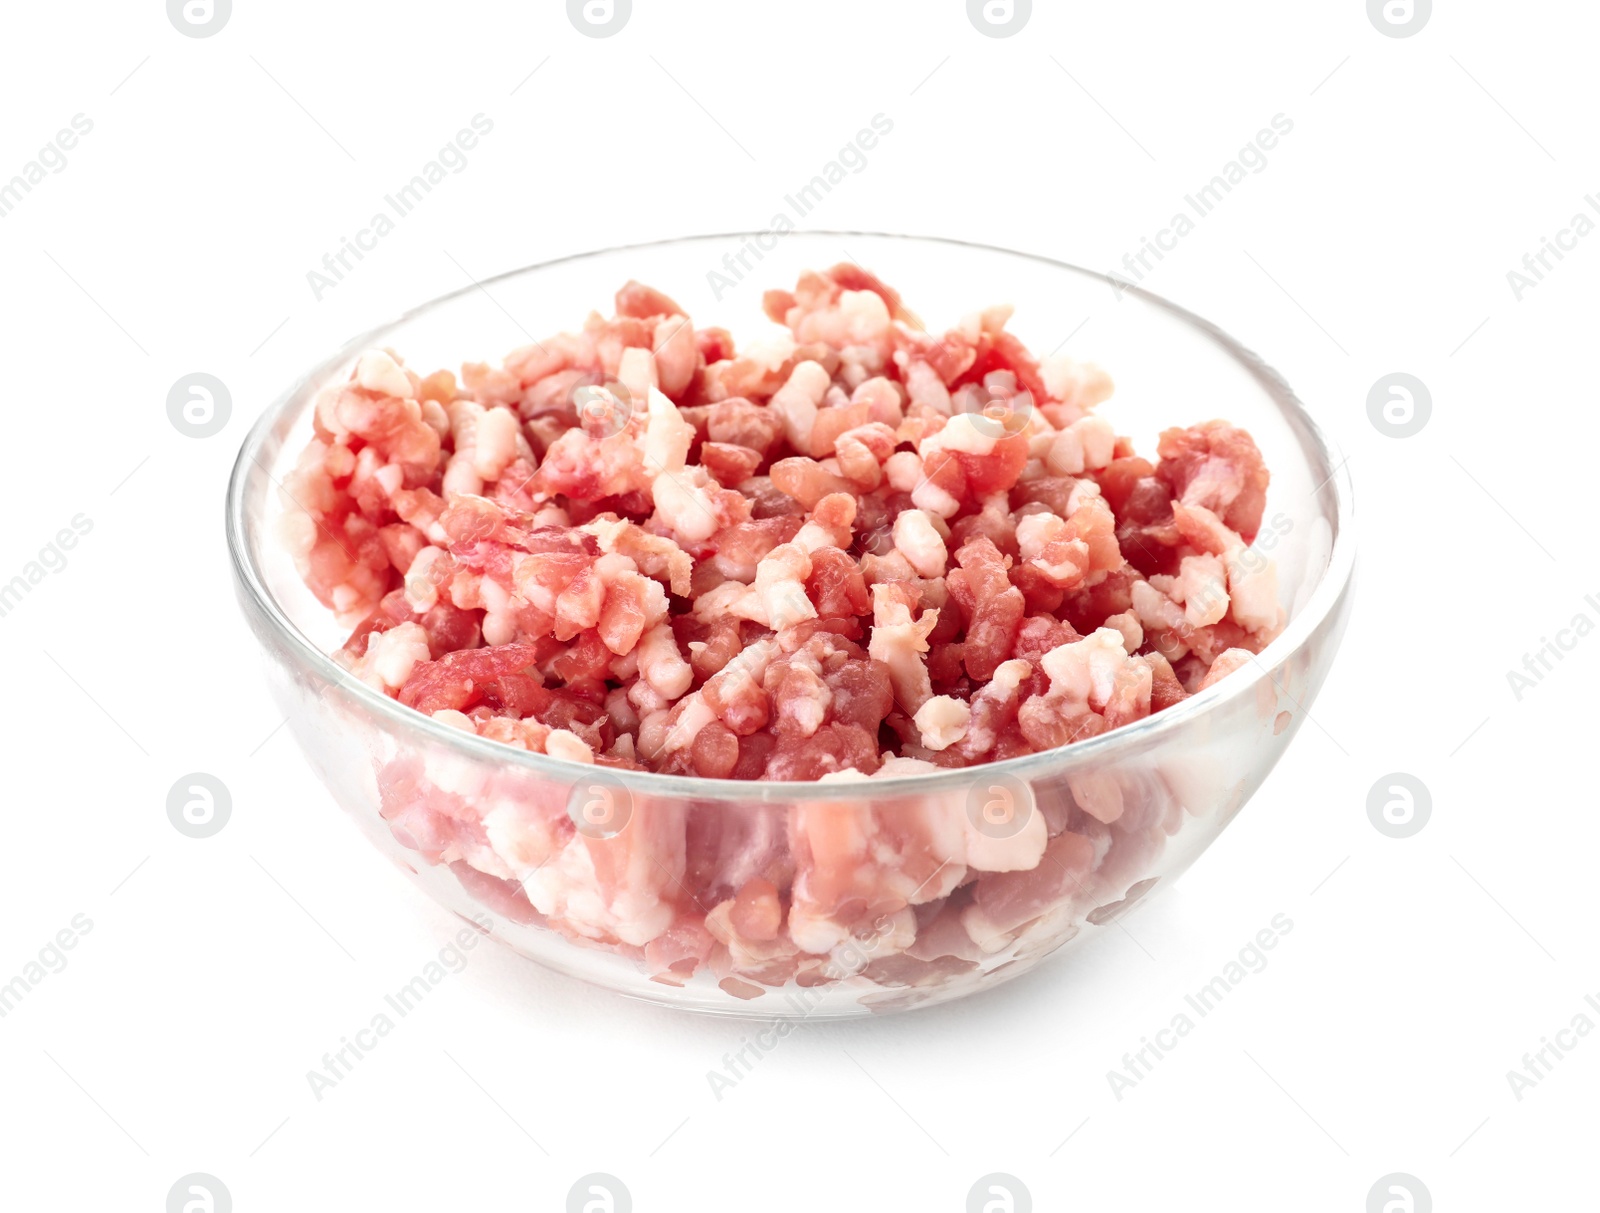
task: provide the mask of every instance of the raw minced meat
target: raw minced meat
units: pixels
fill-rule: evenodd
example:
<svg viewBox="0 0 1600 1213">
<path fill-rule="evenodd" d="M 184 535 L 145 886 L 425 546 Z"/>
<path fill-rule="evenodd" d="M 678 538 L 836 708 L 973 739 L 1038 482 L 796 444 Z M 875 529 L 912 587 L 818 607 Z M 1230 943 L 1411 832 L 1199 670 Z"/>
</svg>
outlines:
<svg viewBox="0 0 1600 1213">
<path fill-rule="evenodd" d="M 1250 435 L 1219 419 L 1162 432 L 1151 463 L 1094 411 L 1113 391 L 1103 371 L 1061 357 L 1038 361 L 1006 327 L 1009 308 L 979 310 L 935 338 L 892 290 L 854 265 L 841 265 L 764 297 L 774 332 L 740 349 L 725 329 L 698 328 L 666 294 L 630 281 L 615 296 L 615 316 L 512 352 L 503 363 L 418 375 L 388 350 L 364 352 L 349 378 L 316 399 L 315 436 L 286 480 L 286 536 L 310 587 L 353 631 L 337 658 L 361 679 L 412 708 L 505 743 L 585 763 L 741 780 L 811 780 L 916 759 L 918 769 L 964 767 L 1069 744 L 1164 709 L 1249 661 L 1282 626 L 1272 564 L 1250 548 L 1264 510 L 1269 474 Z"/>
<path fill-rule="evenodd" d="M 875 276 L 845 264 L 764 296 L 774 331 L 741 347 L 725 329 L 698 328 L 666 294 L 630 281 L 616 295 L 614 316 L 514 351 L 502 363 L 418 375 L 386 349 L 364 352 L 349 378 L 316 397 L 313 439 L 284 481 L 284 536 L 309 587 L 351 632 L 336 657 L 355 677 L 438 723 L 572 763 L 570 781 L 419 745 L 375 745 L 380 813 L 397 839 L 511 924 L 540 926 L 636 960 L 653 981 L 679 986 L 705 972 L 732 998 L 845 983 L 876 1006 L 903 1005 L 1022 966 L 1142 897 L 1184 818 L 1236 809 L 1244 785 L 1196 756 L 1077 769 L 1031 783 L 1000 772 L 885 800 L 869 791 L 880 780 L 966 768 L 1074 744 L 1166 709 L 1248 664 L 1283 624 L 1272 564 L 1251 544 L 1262 521 L 1269 475 L 1249 434 L 1220 420 L 1163 431 L 1151 462 L 1094 410 L 1113 390 L 1102 370 L 1064 358 L 1036 359 L 1006 328 L 1009 308 L 977 311 L 937 338 Z M 797 800 L 629 794 L 605 767 L 745 781 L 815 781 L 831 793 Z"/>
</svg>

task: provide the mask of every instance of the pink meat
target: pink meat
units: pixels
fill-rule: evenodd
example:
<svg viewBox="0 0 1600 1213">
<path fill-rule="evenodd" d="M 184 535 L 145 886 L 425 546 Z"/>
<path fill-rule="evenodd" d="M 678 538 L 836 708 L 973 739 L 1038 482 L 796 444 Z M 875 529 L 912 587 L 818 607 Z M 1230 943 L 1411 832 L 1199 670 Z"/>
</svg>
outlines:
<svg viewBox="0 0 1600 1213">
<path fill-rule="evenodd" d="M 602 314 L 489 362 L 418 375 L 387 350 L 371 350 L 315 400 L 312 440 L 283 483 L 284 537 L 308 586 L 351 632 L 337 657 L 353 676 L 445 726 L 546 756 L 569 774 L 488 773 L 440 754 L 406 754 L 379 769 L 380 813 L 397 838 L 497 915 L 637 960 L 653 980 L 680 985 L 705 972 L 734 1000 L 758 999 L 774 987 L 865 986 L 909 992 L 986 979 L 1005 956 L 1025 959 L 1132 904 L 1187 813 L 1204 810 L 1153 774 L 1094 769 L 1026 797 L 1022 832 L 996 837 L 960 796 L 880 799 L 870 781 L 971 767 L 1077 743 L 1162 711 L 1248 666 L 1282 625 L 1270 560 L 1249 548 L 1263 518 L 1271 478 L 1251 436 L 1220 419 L 1162 432 L 1151 462 L 1093 411 L 1113 390 L 1099 369 L 1033 353 L 1007 326 L 1010 309 L 990 306 L 934 336 L 887 283 L 848 261 L 762 297 L 775 332 L 742 348 L 727 329 L 700 326 L 660 289 L 629 280 Z M 838 795 L 789 807 L 627 796 L 612 773 L 633 770 L 733 781 L 827 782 Z M 570 788 L 623 806 L 616 830 L 580 829 L 567 800 Z"/>
</svg>

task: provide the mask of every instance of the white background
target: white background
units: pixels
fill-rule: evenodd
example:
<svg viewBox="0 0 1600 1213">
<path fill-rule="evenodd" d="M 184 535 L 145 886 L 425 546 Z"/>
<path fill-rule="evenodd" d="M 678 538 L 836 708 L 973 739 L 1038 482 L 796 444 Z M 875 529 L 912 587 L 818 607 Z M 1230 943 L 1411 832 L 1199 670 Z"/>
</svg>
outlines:
<svg viewBox="0 0 1600 1213">
<path fill-rule="evenodd" d="M 1505 1074 L 1600 995 L 1593 908 L 1595 683 L 1600 640 L 1587 639 L 1519 702 L 1506 674 L 1600 593 L 1593 524 L 1594 322 L 1600 238 L 1586 239 L 1518 302 L 1505 276 L 1600 190 L 1593 132 L 1592 5 L 1443 2 L 1415 37 L 1383 37 L 1359 1 L 1039 5 L 1015 37 L 980 37 L 958 0 L 814 0 L 803 5 L 637 0 L 627 28 L 604 41 L 580 35 L 557 0 L 354 3 L 241 0 L 215 37 L 180 37 L 158 1 L 6 6 L 0 181 L 82 112 L 94 129 L 0 224 L 7 489 L 0 572 L 8 580 L 77 513 L 94 523 L 69 560 L 2 620 L 7 796 L 0 983 L 80 913 L 94 928 L 0 1025 L 5 1208 L 161 1210 L 175 1178 L 199 1170 L 223 1179 L 238 1210 L 557 1208 L 586 1171 L 620 1176 L 639 1209 L 961 1209 L 980 1174 L 1015 1175 L 1041 1210 L 1361 1210 L 1380 1175 L 1409 1172 L 1443 1210 L 1593 1209 L 1599 1033 L 1516 1100 Z M 812 217 L 814 225 L 962 236 L 1112 269 L 1279 112 L 1295 129 L 1145 283 L 1216 321 L 1274 362 L 1349 452 L 1362 528 L 1359 609 L 1313 720 L 1250 807 L 1180 884 L 1116 931 L 992 995 L 904 1017 L 802 1029 L 718 1102 L 705 1078 L 750 1026 L 674 1014 L 593 992 L 487 946 L 320 1103 L 304 1077 L 446 941 L 457 923 L 407 884 L 350 829 L 280 728 L 226 573 L 221 504 L 227 468 L 250 421 L 295 374 L 360 329 L 477 277 L 570 252 L 676 234 L 764 227 L 792 192 L 878 111 L 895 130 Z M 305 276 L 477 112 L 495 123 L 469 162 L 320 303 Z M 1119 1102 L 1105 1075 L 1280 912 L 1295 928 L 1233 996 Z M 233 819 L 217 837 L 195 842 L 167 824 L 167 788 L 199 769 L 232 789 Z M 1432 791 L 1432 820 L 1415 838 L 1390 840 L 1366 819 L 1368 788 L 1392 770 L 1413 773 Z M 167 388 L 197 370 L 230 386 L 234 416 L 219 436 L 195 441 L 167 422 Z M 1367 421 L 1367 389 L 1392 370 L 1426 382 L 1434 413 L 1417 437 L 1393 440 Z"/>
</svg>

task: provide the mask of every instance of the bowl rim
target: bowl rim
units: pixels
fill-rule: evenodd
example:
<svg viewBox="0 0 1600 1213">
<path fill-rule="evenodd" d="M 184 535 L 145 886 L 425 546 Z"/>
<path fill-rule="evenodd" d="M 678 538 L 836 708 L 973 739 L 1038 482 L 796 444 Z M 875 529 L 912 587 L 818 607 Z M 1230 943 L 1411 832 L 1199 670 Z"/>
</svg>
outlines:
<svg viewBox="0 0 1600 1213">
<path fill-rule="evenodd" d="M 1311 595 L 1281 634 L 1253 658 L 1253 670 L 1236 672 L 1165 710 L 1081 742 L 1007 760 L 891 778 L 861 775 L 859 779 L 815 781 L 741 781 L 599 767 L 528 751 L 461 731 L 399 703 L 353 676 L 300 631 L 268 588 L 252 554 L 243 500 L 252 463 L 276 484 L 277 480 L 257 457 L 287 407 L 312 386 L 392 330 L 454 300 L 494 284 L 557 266 L 625 252 L 686 244 L 752 240 L 766 232 L 740 231 L 678 236 L 588 250 L 514 268 L 430 299 L 346 341 L 335 354 L 310 368 L 269 404 L 245 435 L 231 472 L 226 493 L 226 536 L 235 582 L 283 644 L 309 672 L 348 691 L 360 705 L 397 729 L 415 729 L 433 743 L 557 782 L 575 783 L 582 775 L 650 798 L 789 803 L 848 800 L 858 783 L 876 800 L 905 796 L 931 795 L 972 786 L 975 780 L 1002 777 L 1027 782 L 1031 777 L 1103 760 L 1181 728 L 1255 689 L 1308 642 L 1345 596 L 1353 580 L 1356 542 L 1353 485 L 1347 458 L 1279 372 L 1219 326 L 1154 292 L 1073 263 L 1027 251 L 943 236 L 842 229 L 795 229 L 782 237 L 868 238 L 962 248 L 1031 261 L 1103 282 L 1118 295 L 1131 295 L 1193 329 L 1219 347 L 1255 379 L 1302 439 L 1308 439 L 1331 471 L 1312 493 L 1333 489 L 1335 530 L 1326 566 Z"/>
</svg>

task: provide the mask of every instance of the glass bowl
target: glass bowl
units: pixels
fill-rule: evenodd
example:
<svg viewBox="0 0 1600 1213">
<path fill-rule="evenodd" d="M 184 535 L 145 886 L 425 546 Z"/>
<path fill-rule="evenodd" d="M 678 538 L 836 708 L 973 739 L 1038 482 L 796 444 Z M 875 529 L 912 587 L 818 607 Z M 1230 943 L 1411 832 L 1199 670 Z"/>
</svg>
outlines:
<svg viewBox="0 0 1600 1213">
<path fill-rule="evenodd" d="M 1303 722 L 1331 664 L 1350 610 L 1354 561 L 1350 480 L 1342 461 L 1280 376 L 1214 326 L 1159 298 L 1075 266 L 994 247 L 869 233 L 736 233 L 616 248 L 517 270 L 428 303 L 346 345 L 276 401 L 247 436 L 228 488 L 227 531 L 240 603 L 265 652 L 272 691 L 316 774 L 369 838 L 438 901 L 529 959 L 608 989 L 669 1006 L 762 1017 L 831 1018 L 929 1005 L 999 985 L 1101 928 L 1180 874 L 1219 834 L 1261 784 Z M 1098 411 L 1148 455 L 1161 428 L 1222 417 L 1252 432 L 1272 473 L 1266 513 L 1287 627 L 1253 662 L 1164 712 L 1065 748 L 963 770 L 854 783 L 741 782 L 595 768 L 486 741 L 412 711 L 353 678 L 329 656 L 346 637 L 301 582 L 276 533 L 281 480 L 310 436 L 313 398 L 324 385 L 346 378 L 361 350 L 387 345 L 421 372 L 499 357 L 534 337 L 571 329 L 633 277 L 678 299 L 699 326 L 720 325 L 742 339 L 762 326 L 761 292 L 848 257 L 897 288 L 935 332 L 993 302 L 1016 305 L 1010 328 L 1041 357 L 1066 345 L 1110 371 L 1118 390 Z M 1049 845 L 1030 871 L 968 871 L 950 859 L 949 837 L 976 830 L 1000 840 L 1042 816 Z M 782 929 L 748 927 L 725 939 L 736 892 L 750 872 L 794 873 L 804 882 L 804 916 L 781 874 Z"/>
</svg>

